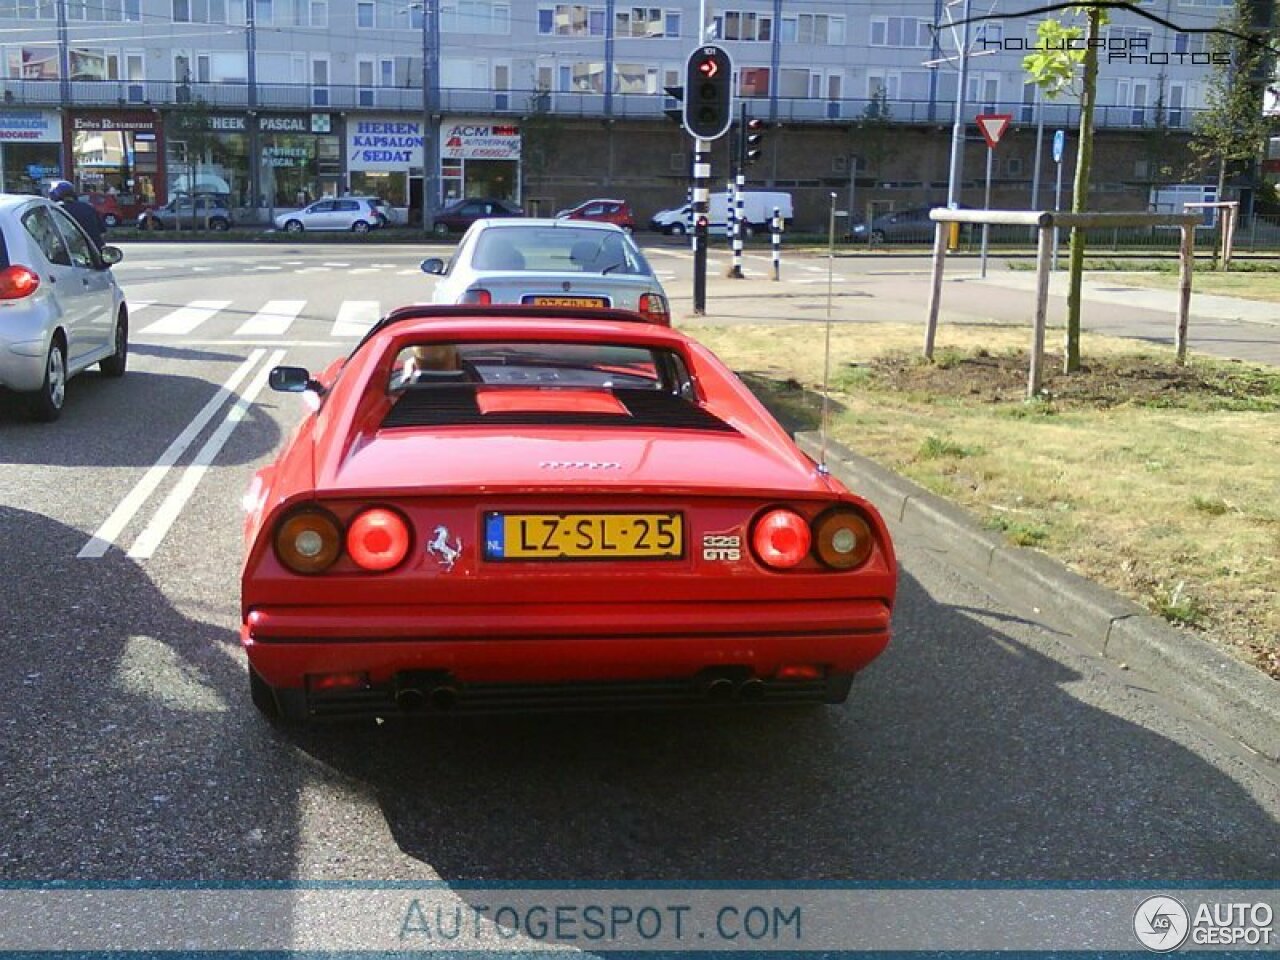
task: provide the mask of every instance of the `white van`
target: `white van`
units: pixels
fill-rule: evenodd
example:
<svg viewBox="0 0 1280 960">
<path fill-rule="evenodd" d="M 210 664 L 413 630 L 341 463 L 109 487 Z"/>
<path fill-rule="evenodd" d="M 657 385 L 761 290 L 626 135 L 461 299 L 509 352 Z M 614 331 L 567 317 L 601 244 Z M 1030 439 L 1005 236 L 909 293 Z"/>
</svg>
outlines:
<svg viewBox="0 0 1280 960">
<path fill-rule="evenodd" d="M 747 235 L 757 231 L 768 231 L 774 208 L 778 208 L 786 223 L 793 218 L 793 200 L 789 193 L 772 191 L 744 191 L 742 195 L 743 203 L 743 217 Z M 692 230 L 692 210 L 690 204 L 660 211 L 650 219 L 650 229 L 670 235 L 683 235 Z M 724 230 L 728 221 L 728 192 L 716 192 L 709 195 L 709 227 L 711 231 Z"/>
</svg>

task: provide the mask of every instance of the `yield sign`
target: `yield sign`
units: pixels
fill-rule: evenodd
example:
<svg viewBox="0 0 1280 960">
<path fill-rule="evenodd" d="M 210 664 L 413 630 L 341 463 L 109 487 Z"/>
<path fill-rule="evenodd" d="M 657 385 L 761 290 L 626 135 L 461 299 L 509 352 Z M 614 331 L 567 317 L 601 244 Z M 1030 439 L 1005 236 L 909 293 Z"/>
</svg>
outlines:
<svg viewBox="0 0 1280 960">
<path fill-rule="evenodd" d="M 987 114 L 976 116 L 976 122 L 978 127 L 989 147 L 994 149 L 1012 121 L 1012 114 Z"/>
</svg>

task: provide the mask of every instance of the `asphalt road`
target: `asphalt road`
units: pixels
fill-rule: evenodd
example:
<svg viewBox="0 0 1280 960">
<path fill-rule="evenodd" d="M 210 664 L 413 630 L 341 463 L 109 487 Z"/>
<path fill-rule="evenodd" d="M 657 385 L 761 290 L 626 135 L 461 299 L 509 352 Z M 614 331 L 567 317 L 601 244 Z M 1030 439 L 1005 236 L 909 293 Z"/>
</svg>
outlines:
<svg viewBox="0 0 1280 960">
<path fill-rule="evenodd" d="M 430 281 L 414 269 L 425 247 L 135 246 L 117 272 L 136 310 L 130 373 L 120 382 L 89 373 L 71 382 L 61 422 L 31 425 L 10 397 L 0 397 L 0 723 L 0 879 L 670 881 L 1271 881 L 1280 875 L 1280 771 L 1174 706 L 1144 679 L 1100 660 L 1042 622 L 1023 597 L 989 595 L 913 537 L 897 541 L 903 570 L 893 645 L 857 682 L 848 705 L 811 712 L 721 712 L 453 720 L 282 731 L 262 721 L 250 704 L 237 637 L 242 494 L 254 469 L 271 458 L 303 413 L 299 397 L 262 391 L 237 420 L 220 407 L 165 469 L 156 466 L 224 383 L 239 371 L 251 390 L 275 358 L 316 369 L 355 342 L 334 323 L 366 315 L 342 303 L 377 301 L 379 309 L 427 298 Z M 752 312 L 784 314 L 810 284 L 786 283 Z M 112 516 L 119 521 L 102 556 L 78 556 Z M 676 278 L 686 260 L 658 252 L 654 264 Z M 226 302 L 207 316 L 173 313 L 198 301 Z M 798 278 L 825 276 L 825 262 L 795 263 Z"/>
</svg>

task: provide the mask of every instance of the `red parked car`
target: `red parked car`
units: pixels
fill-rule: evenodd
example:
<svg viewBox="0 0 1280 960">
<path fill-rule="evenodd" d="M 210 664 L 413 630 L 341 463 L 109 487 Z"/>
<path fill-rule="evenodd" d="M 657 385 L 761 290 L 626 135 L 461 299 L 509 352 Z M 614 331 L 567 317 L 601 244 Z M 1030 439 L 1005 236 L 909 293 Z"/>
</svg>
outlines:
<svg viewBox="0 0 1280 960">
<path fill-rule="evenodd" d="M 659 705 L 689 702 L 840 703 L 853 680 L 888 644 L 897 572 L 890 537 L 878 512 L 807 458 L 737 377 L 695 340 L 623 310 L 515 306 L 412 306 L 391 312 L 354 351 L 315 378 L 301 367 L 275 367 L 272 388 L 312 394 L 312 410 L 275 462 L 257 473 L 246 499 L 247 556 L 242 575 L 242 641 L 248 656 L 251 699 L 262 712 L 290 719 L 427 712 Z"/>
<path fill-rule="evenodd" d="M 630 232 L 634 230 L 634 217 L 629 205 L 625 200 L 603 199 L 594 199 L 582 203 L 577 206 L 557 213 L 556 218 L 588 220 L 615 224 Z"/>
</svg>

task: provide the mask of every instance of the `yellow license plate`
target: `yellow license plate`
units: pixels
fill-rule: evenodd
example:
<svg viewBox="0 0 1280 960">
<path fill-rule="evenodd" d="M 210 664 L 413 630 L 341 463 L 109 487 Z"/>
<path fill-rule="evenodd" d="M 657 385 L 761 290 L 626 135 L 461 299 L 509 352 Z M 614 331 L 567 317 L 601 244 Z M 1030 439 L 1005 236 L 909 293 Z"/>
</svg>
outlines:
<svg viewBox="0 0 1280 960">
<path fill-rule="evenodd" d="M 571 307 L 604 307 L 608 305 L 606 299 L 599 297 L 542 296 L 533 296 L 526 298 L 526 302 L 535 305 Z"/>
<path fill-rule="evenodd" d="M 485 518 L 485 557 L 490 560 L 625 559 L 678 558 L 683 555 L 682 515 L 677 513 L 611 514 L 518 514 L 488 513 Z"/>
</svg>

